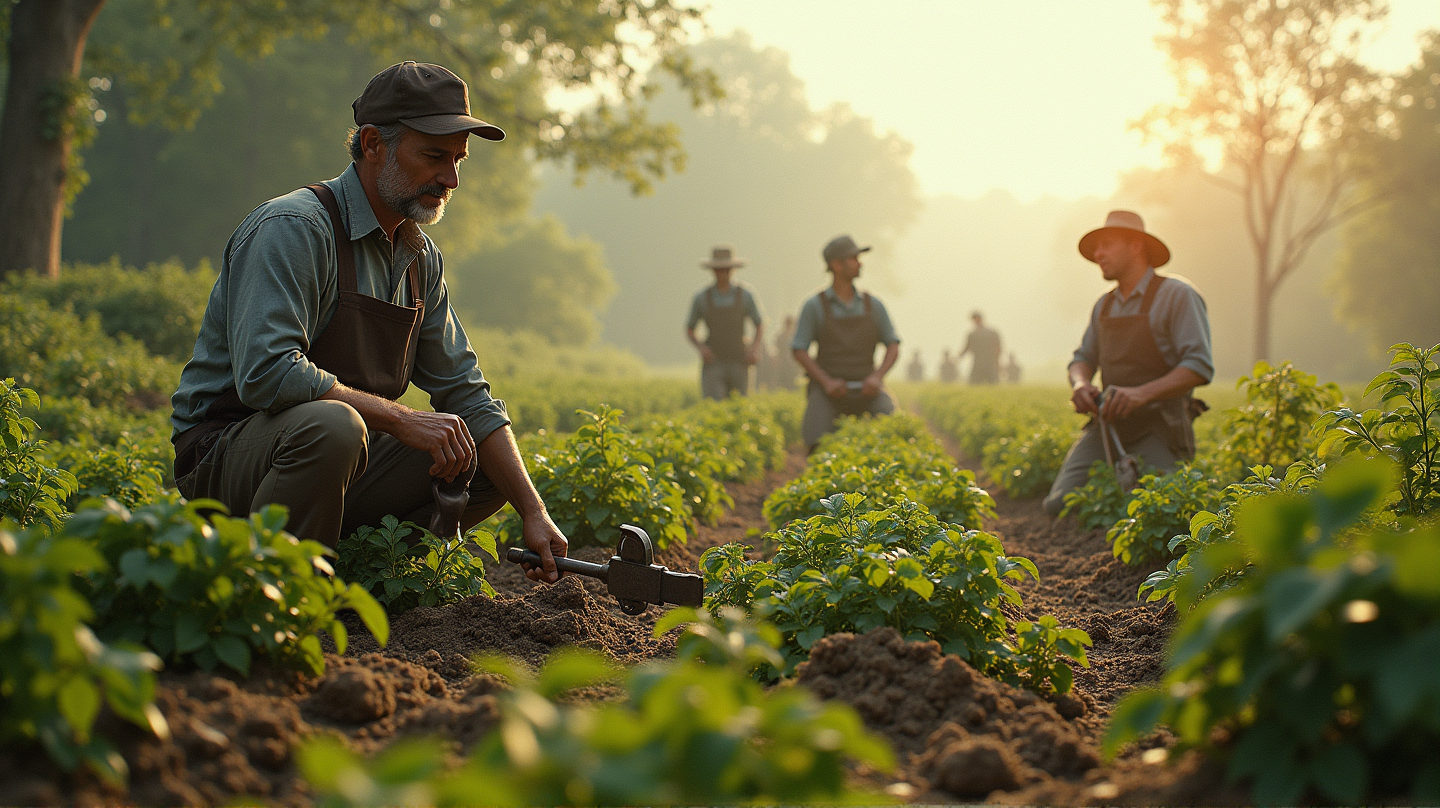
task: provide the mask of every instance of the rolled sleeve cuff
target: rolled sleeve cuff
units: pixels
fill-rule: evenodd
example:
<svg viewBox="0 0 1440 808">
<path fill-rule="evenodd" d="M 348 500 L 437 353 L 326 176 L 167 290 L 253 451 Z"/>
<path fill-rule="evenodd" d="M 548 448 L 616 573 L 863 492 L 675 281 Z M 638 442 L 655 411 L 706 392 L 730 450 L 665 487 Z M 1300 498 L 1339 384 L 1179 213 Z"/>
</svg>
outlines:
<svg viewBox="0 0 1440 808">
<path fill-rule="evenodd" d="M 1206 384 L 1210 383 L 1213 379 L 1214 371 L 1212 364 L 1204 359 L 1197 357 L 1188 357 L 1180 361 L 1177 366 L 1188 369 L 1195 373 L 1203 379 Z"/>
<path fill-rule="evenodd" d="M 512 423 L 503 401 L 491 398 L 459 415 L 465 421 L 473 440 L 478 444 L 496 430 Z"/>
<path fill-rule="evenodd" d="M 284 375 L 269 402 L 255 389 L 256 385 L 247 385 L 238 391 L 242 402 L 251 408 L 273 414 L 299 404 L 315 401 L 331 390 L 338 380 L 335 375 L 308 361 L 296 361 Z"/>
<path fill-rule="evenodd" d="M 1081 351 L 1077 351 L 1073 355 L 1067 367 L 1072 366 L 1077 363 L 1082 362 L 1088 365 L 1093 369 L 1098 369 L 1098 361 L 1094 358 Z"/>
</svg>

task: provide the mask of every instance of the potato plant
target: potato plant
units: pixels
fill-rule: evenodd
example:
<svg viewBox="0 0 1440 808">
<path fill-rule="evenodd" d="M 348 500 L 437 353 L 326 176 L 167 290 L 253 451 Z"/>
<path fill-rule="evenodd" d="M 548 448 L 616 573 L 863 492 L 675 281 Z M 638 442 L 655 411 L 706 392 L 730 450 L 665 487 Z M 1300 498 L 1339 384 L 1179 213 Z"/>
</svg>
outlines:
<svg viewBox="0 0 1440 808">
<path fill-rule="evenodd" d="M 499 562 L 495 537 L 484 529 L 474 528 L 461 539 L 444 540 L 412 522 L 400 522 L 396 517 L 386 515 L 379 527 L 367 525 L 340 541 L 337 548 L 338 559 L 334 566 L 339 577 L 362 587 L 390 612 L 398 612 L 417 607 L 431 607 L 449 604 L 479 594 L 495 597 L 495 591 L 485 578 L 483 560 L 469 550 L 472 545 Z"/>
<path fill-rule="evenodd" d="M 974 473 L 957 468 L 919 418 L 909 415 L 894 415 L 883 418 L 847 419 L 837 431 L 823 438 L 801 475 L 768 496 L 763 511 L 768 522 L 775 527 L 822 512 L 821 500 L 838 493 L 864 494 L 864 507 L 881 508 L 904 498 L 922 503 L 941 519 L 977 528 L 985 517 L 994 515 L 994 504 L 989 494 L 975 484 Z"/>
<path fill-rule="evenodd" d="M 1064 458 L 1075 438 L 1073 431 L 1041 423 L 1030 431 L 997 438 L 984 449 L 982 455 L 985 472 L 1012 498 L 1028 498 L 1042 496 L 1049 491 L 1064 462 Z"/>
<path fill-rule="evenodd" d="M 684 489 L 674 480 L 669 463 L 657 465 L 640 440 L 622 424 L 623 412 L 604 406 L 596 413 L 582 413 L 587 422 L 556 448 L 526 457 L 531 478 L 556 524 L 575 546 L 612 546 L 617 542 L 620 524 L 633 524 L 645 529 L 658 548 L 685 541 L 694 516 L 684 497 Z M 522 540 L 522 523 L 517 513 L 507 507 L 500 518 L 497 533 L 504 542 L 518 545 Z"/>
<path fill-rule="evenodd" d="M 74 586 L 76 574 L 96 574 L 106 569 L 106 562 L 92 544 L 74 537 L 57 537 L 36 528 L 15 533 L 0 525 L 0 744 L 40 742 L 52 760 L 68 771 L 83 764 L 110 782 L 119 784 L 126 776 L 126 763 L 106 739 L 93 733 L 94 723 L 103 705 L 129 722 L 165 738 L 169 730 L 164 718 L 153 704 L 156 671 L 161 668 L 160 658 L 138 646 L 123 642 L 107 643 L 97 638 L 88 624 L 96 617 L 89 601 Z"/>
<path fill-rule="evenodd" d="M 1379 406 L 1359 413 L 1345 407 L 1327 412 L 1315 422 L 1314 430 L 1320 441 L 1318 452 L 1322 458 L 1329 459 L 1356 453 L 1369 457 L 1384 456 L 1395 462 L 1400 471 L 1400 482 L 1388 507 L 1397 515 L 1420 518 L 1440 511 L 1440 344 L 1428 349 L 1402 342 L 1390 348 L 1393 354 L 1389 369 L 1376 376 L 1366 388 L 1365 396 L 1379 395 Z"/>
<path fill-rule="evenodd" d="M 1295 369 L 1291 363 L 1285 361 L 1276 368 L 1262 361 L 1256 363 L 1251 376 L 1241 378 L 1236 385 L 1247 396 L 1244 405 L 1225 411 L 1224 439 L 1214 456 L 1221 479 L 1239 480 L 1246 470 L 1256 466 L 1269 466 L 1282 470 L 1312 452 L 1315 442 L 1310 435 L 1311 424 L 1321 413 L 1339 406 L 1343 397 L 1337 384 L 1319 384 L 1316 376 Z"/>
<path fill-rule="evenodd" d="M 1363 526 L 1365 515 L 1393 495 L 1396 470 L 1387 459 L 1360 460 L 1330 467 L 1308 494 L 1279 491 L 1244 502 L 1236 511 L 1234 539 L 1205 547 L 1192 562 L 1193 593 L 1220 576 L 1246 571 L 1235 585 L 1213 593 L 1185 615 L 1170 642 L 1167 669 L 1159 686 L 1133 692 L 1116 708 L 1104 747 L 1110 753 L 1161 724 L 1171 727 L 1184 747 L 1197 747 L 1228 761 L 1229 776 L 1249 783 L 1257 804 L 1399 802 L 1435 804 L 1440 792 L 1440 683 L 1435 662 L 1440 658 L 1440 531 L 1434 526 L 1396 530 Z"/>
<path fill-rule="evenodd" d="M 822 702 L 802 688 L 765 688 L 748 673 L 757 662 L 776 661 L 773 630 L 728 616 L 715 620 L 688 610 L 675 610 L 655 626 L 658 636 L 690 620 L 677 645 L 677 659 L 658 661 L 622 672 L 594 653 L 578 650 L 557 651 L 534 675 L 515 661 L 495 657 L 479 660 L 480 669 L 506 678 L 513 689 L 501 695 L 503 721 L 456 768 L 445 767 L 445 746 L 436 740 L 399 743 L 370 762 L 362 761 L 337 741 L 318 738 L 302 750 L 298 763 L 325 806 L 413 804 L 469 806 L 481 795 L 489 805 L 582 805 L 836 803 L 876 797 L 845 786 L 847 761 L 863 762 L 884 771 L 893 767 L 893 755 L 884 741 L 869 734 L 851 707 L 835 702 Z M 618 681 L 626 694 L 621 700 L 582 706 L 561 701 L 567 692 L 581 687 Z"/>
<path fill-rule="evenodd" d="M 1087 480 L 1084 485 L 1065 495 L 1061 517 L 1074 515 L 1081 526 L 1088 530 L 1103 528 L 1107 530 L 1128 516 L 1128 507 L 1135 495 L 1134 491 L 1122 491 L 1114 469 L 1104 460 L 1094 462 L 1087 473 Z M 1143 476 L 1145 465 L 1142 459 L 1140 463 Z"/>
<path fill-rule="evenodd" d="M 1127 516 L 1113 525 L 1105 537 L 1116 557 L 1133 566 L 1166 562 L 1171 558 L 1173 538 L 1187 530 L 1194 514 L 1217 507 L 1220 495 L 1209 472 L 1202 466 L 1185 462 L 1174 471 L 1163 475 L 1149 474 L 1142 478 L 1126 509 Z"/>
<path fill-rule="evenodd" d="M 48 465 L 45 461 L 46 442 L 38 438 L 35 421 L 21 414 L 24 406 L 38 406 L 40 399 L 34 390 L 18 386 L 13 379 L 2 379 L 0 383 L 0 519 L 8 519 L 22 527 L 38 524 L 50 530 L 58 529 L 67 514 L 65 503 L 77 490 L 76 478 L 67 471 Z"/>
<path fill-rule="evenodd" d="M 132 512 L 111 501 L 86 503 L 66 524 L 62 536 L 84 541 L 97 550 L 106 563 L 86 575 L 86 590 L 96 610 L 95 630 L 103 640 L 141 643 L 166 660 L 195 663 L 208 671 L 222 665 L 246 675 L 254 653 L 263 653 L 319 675 L 325 666 L 318 632 L 328 632 L 343 654 L 348 636 L 336 613 L 352 607 L 382 646 L 389 638 L 385 612 L 363 587 L 336 578 L 326 556 L 334 553 L 317 542 L 298 539 L 283 530 L 287 515 L 283 507 L 271 505 L 247 519 L 226 517 L 221 503 L 210 500 L 183 501 L 173 494 Z"/>
<path fill-rule="evenodd" d="M 1043 689 L 1068 690 L 1070 677 L 1056 669 L 1071 660 L 1087 665 L 1084 649 L 1090 639 L 1082 632 L 1027 628 L 1023 648 L 1010 640 L 1011 623 L 1001 611 L 1003 603 L 1019 607 L 1023 601 L 1009 581 L 1039 576 L 1029 559 L 1006 556 L 996 536 L 940 521 L 920 504 L 902 499 L 888 507 L 870 508 L 860 494 L 839 494 L 822 501 L 823 514 L 790 523 L 764 538 L 779 547 L 772 561 L 748 560 L 743 545 L 729 544 L 706 550 L 699 565 L 706 581 L 706 608 L 739 607 L 771 619 L 783 635 L 784 674 L 793 671 L 822 636 L 842 632 L 862 632 L 889 625 L 910 639 L 931 639 L 987 674 Z"/>
</svg>

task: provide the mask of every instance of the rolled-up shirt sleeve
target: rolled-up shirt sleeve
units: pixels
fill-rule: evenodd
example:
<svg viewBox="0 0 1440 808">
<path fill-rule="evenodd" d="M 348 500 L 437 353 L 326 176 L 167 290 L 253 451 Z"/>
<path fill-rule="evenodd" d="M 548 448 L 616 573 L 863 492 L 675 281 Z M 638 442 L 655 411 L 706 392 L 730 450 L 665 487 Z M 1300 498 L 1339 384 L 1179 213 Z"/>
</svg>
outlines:
<svg viewBox="0 0 1440 808">
<path fill-rule="evenodd" d="M 742 290 L 744 294 L 744 298 L 745 310 L 753 325 L 758 328 L 763 324 L 763 314 L 756 297 L 750 290 Z"/>
<path fill-rule="evenodd" d="M 310 325 L 319 322 L 321 291 L 315 268 L 333 263 L 331 240 L 319 224 L 299 215 L 279 214 L 261 220 L 246 238 L 237 240 L 230 253 L 228 299 L 232 301 L 227 327 L 236 390 L 241 402 L 252 409 L 272 413 L 319 398 L 333 386 L 336 377 L 308 360 Z"/>
<path fill-rule="evenodd" d="M 416 365 L 411 382 L 431 396 L 431 405 L 438 411 L 456 415 L 465 420 L 474 440 L 480 442 L 497 429 L 510 423 L 504 403 L 492 396 L 490 386 L 478 365 L 478 359 L 448 299 L 448 290 L 442 272 L 436 271 L 429 279 L 426 292 L 425 311 L 417 352 Z"/>
<path fill-rule="evenodd" d="M 821 312 L 821 305 L 817 295 L 807 300 L 802 307 L 791 343 L 792 350 L 808 351 L 812 342 L 817 338 L 820 326 Z"/>
<path fill-rule="evenodd" d="M 1178 294 L 1169 300 L 1164 313 L 1172 349 L 1177 357 L 1176 366 L 1186 368 L 1194 372 L 1208 383 L 1213 380 L 1214 372 L 1210 329 L 1206 304 L 1200 294 L 1189 286 L 1184 286 L 1184 294 Z"/>
</svg>

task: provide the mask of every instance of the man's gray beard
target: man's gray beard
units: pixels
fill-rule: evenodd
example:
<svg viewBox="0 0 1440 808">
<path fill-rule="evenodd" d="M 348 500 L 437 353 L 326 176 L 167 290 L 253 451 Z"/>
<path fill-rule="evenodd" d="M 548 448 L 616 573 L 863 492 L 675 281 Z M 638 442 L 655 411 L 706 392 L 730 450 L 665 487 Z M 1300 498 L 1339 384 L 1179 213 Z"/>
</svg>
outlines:
<svg viewBox="0 0 1440 808">
<path fill-rule="evenodd" d="M 441 186 L 422 186 L 418 188 L 408 184 L 395 156 L 392 151 L 377 177 L 377 190 L 382 201 L 394 211 L 420 225 L 436 224 L 443 217 L 447 201 L 446 190 Z M 421 196 L 432 192 L 442 200 L 438 206 L 428 207 L 421 202 Z"/>
</svg>

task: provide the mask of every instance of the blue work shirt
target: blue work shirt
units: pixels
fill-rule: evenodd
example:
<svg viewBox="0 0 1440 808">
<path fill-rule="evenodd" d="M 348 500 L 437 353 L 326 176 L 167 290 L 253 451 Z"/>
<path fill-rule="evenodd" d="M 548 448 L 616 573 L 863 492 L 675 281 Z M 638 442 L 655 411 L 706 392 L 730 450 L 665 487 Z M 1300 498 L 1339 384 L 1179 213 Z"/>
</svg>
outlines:
<svg viewBox="0 0 1440 808">
<path fill-rule="evenodd" d="M 259 205 L 241 224 L 227 244 L 219 276 L 208 301 L 192 359 L 186 365 L 172 403 L 172 426 L 177 434 L 201 422 L 209 405 L 232 386 L 247 407 L 272 414 L 319 398 L 333 387 L 336 376 L 311 362 L 305 353 L 335 313 L 338 304 L 336 247 L 328 213 L 313 192 L 303 188 Z M 412 383 L 430 395 L 433 408 L 465 418 L 477 443 L 509 421 L 503 402 L 493 398 L 476 357 L 448 299 L 440 250 L 410 219 L 398 226 L 393 243 L 379 225 L 353 164 L 339 177 L 325 183 L 334 193 L 354 250 L 358 291 L 400 305 L 413 305 L 405 270 L 416 256 L 425 308 Z"/>
<path fill-rule="evenodd" d="M 864 293 L 858 290 L 850 303 L 842 302 L 831 286 L 810 297 L 803 305 L 791 345 L 792 350 L 808 350 L 818 336 L 824 317 L 824 313 L 820 297 L 825 295 L 829 302 L 832 315 L 838 319 L 865 316 Z M 878 298 L 871 294 L 871 316 L 879 331 L 882 343 L 888 346 L 899 343 L 899 338 L 884 306 Z"/>
</svg>

